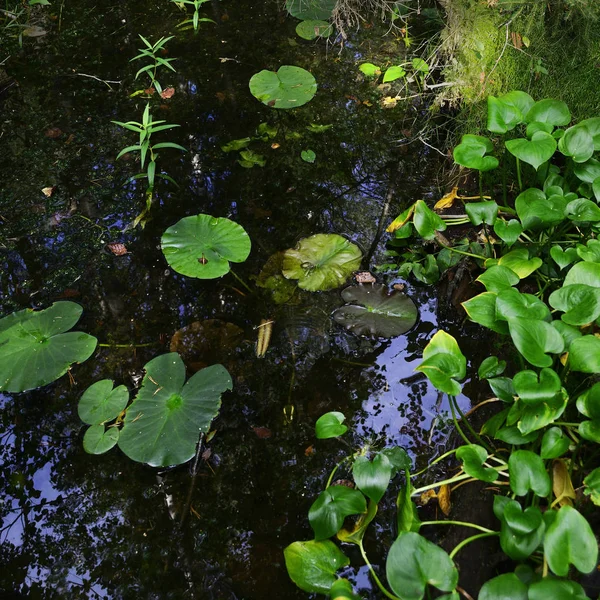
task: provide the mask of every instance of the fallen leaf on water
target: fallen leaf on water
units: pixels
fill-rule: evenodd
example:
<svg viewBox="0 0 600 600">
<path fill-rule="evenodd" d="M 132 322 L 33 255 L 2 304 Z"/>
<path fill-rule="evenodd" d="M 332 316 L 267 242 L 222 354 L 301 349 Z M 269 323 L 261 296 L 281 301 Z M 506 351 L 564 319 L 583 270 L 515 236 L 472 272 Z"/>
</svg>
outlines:
<svg viewBox="0 0 600 600">
<path fill-rule="evenodd" d="M 166 99 L 168 99 L 172 97 L 175 93 L 175 91 L 173 87 L 167 87 L 167 88 L 163 90 L 160 94 L 161 98 Z"/>
<path fill-rule="evenodd" d="M 125 245 L 121 243 L 108 243 L 107 247 L 114 255 L 118 256 L 122 256 L 129 253 Z"/>
<path fill-rule="evenodd" d="M 357 283 L 376 283 L 376 279 L 370 272 L 366 271 L 362 271 L 355 274 L 355 279 Z"/>
<path fill-rule="evenodd" d="M 215 93 L 216 98 L 221 102 L 225 101 L 226 99 L 226 94 L 222 92 L 219 92 Z"/>
<path fill-rule="evenodd" d="M 451 207 L 456 199 L 459 198 L 458 191 L 458 186 L 453 187 L 451 191 L 443 196 L 434 206 L 434 210 L 442 210 Z"/>
<path fill-rule="evenodd" d="M 51 187 L 46 187 L 41 190 L 43 194 L 47 197 L 51 197 L 54 190 L 56 186 L 49 186 Z"/>
<path fill-rule="evenodd" d="M 256 356 L 260 358 L 264 357 L 267 351 L 270 342 L 272 331 L 273 320 L 267 319 L 262 319 L 260 324 L 257 329 L 258 329 L 258 338 L 256 346 Z"/>
<path fill-rule="evenodd" d="M 44 135 L 48 138 L 52 139 L 56 139 L 60 137 L 63 133 L 58 127 L 53 127 L 46 130 L 46 131 Z"/>
<path fill-rule="evenodd" d="M 280 146 L 280 144 L 278 143 L 273 143 L 272 145 L 271 143 L 271 148 L 274 149 L 278 149 Z"/>
<path fill-rule="evenodd" d="M 315 449 L 313 445 L 311 445 L 307 447 L 304 452 L 305 456 L 310 456 L 316 453 Z"/>
<path fill-rule="evenodd" d="M 429 501 L 437 497 L 435 490 L 431 489 L 432 490 L 428 490 L 421 494 L 419 498 L 419 504 L 424 505 L 428 504 Z"/>
<path fill-rule="evenodd" d="M 266 439 L 270 438 L 272 434 L 270 430 L 271 429 L 269 429 L 265 427 L 252 427 L 253 430 L 256 435 L 259 439 Z"/>
<path fill-rule="evenodd" d="M 26 37 L 39 37 L 43 36 L 47 34 L 47 31 L 37 26 L 30 26 L 32 27 L 28 27 L 22 31 L 22 35 Z"/>
<path fill-rule="evenodd" d="M 445 484 L 441 486 L 437 496 L 439 505 L 444 515 L 448 516 L 450 512 L 451 508 L 450 493 L 451 495 L 450 486 Z"/>
<path fill-rule="evenodd" d="M 381 100 L 381 106 L 384 108 L 389 109 L 394 108 L 397 104 L 397 99 L 393 97 L 387 96 Z"/>
</svg>

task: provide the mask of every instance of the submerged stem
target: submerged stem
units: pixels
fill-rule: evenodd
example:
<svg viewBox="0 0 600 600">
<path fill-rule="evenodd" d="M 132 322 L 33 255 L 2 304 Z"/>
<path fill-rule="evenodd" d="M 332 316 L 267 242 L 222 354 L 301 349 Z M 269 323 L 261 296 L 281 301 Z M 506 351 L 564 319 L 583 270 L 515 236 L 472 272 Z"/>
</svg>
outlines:
<svg viewBox="0 0 600 600">
<path fill-rule="evenodd" d="M 232 269 L 230 269 L 230 273 L 233 275 L 236 280 L 246 288 L 248 292 L 252 294 L 254 292 L 253 291 Z"/>
<path fill-rule="evenodd" d="M 377 575 L 374 570 L 372 565 L 369 560 L 364 549 L 363 545 L 362 540 L 358 544 L 361 554 L 361 555 L 370 572 L 370 573 L 379 589 L 385 596 L 391 600 L 402 600 L 394 595 L 386 589 Z"/>
</svg>

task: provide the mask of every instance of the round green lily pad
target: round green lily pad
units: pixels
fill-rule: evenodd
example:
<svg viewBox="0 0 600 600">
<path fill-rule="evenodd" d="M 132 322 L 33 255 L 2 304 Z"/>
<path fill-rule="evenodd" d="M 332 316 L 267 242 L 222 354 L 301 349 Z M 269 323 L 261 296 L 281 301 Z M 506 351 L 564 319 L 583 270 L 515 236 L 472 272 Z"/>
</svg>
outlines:
<svg viewBox="0 0 600 600">
<path fill-rule="evenodd" d="M 299 37 L 308 40 L 313 40 L 319 37 L 328 37 L 332 34 L 333 28 L 327 21 L 319 20 L 303 20 L 296 27 L 296 32 Z"/>
<path fill-rule="evenodd" d="M 129 399 L 129 393 L 124 384 L 113 389 L 113 380 L 105 379 L 92 384 L 84 393 L 78 403 L 78 412 L 79 416 L 83 422 L 92 425 L 101 424 L 116 418 L 123 410 L 126 406 Z"/>
<path fill-rule="evenodd" d="M 302 68 L 294 66 L 281 66 L 277 72 L 264 70 L 252 76 L 249 83 L 250 90 L 253 96 L 266 105 L 278 109 L 289 109 L 304 105 L 312 99 L 316 92 L 317 88 L 316 80 L 310 72 Z"/>
<path fill-rule="evenodd" d="M 67 332 L 78 322 L 83 310 L 81 306 L 73 302 L 61 301 L 42 311 L 24 310 L 13 313 L 0 320 L 0 391 L 15 392 L 22 392 L 49 384 L 64 375 L 73 363 L 80 363 L 88 359 L 96 348 L 97 338 L 81 332 Z"/>
<path fill-rule="evenodd" d="M 294 17 L 303 20 L 326 20 L 330 18 L 335 7 L 337 0 L 287 0 L 285 7 L 288 12 Z"/>
<path fill-rule="evenodd" d="M 250 252 L 251 246 L 250 238 L 242 226 L 226 218 L 216 218 L 206 214 L 200 214 L 183 218 L 164 232 L 161 242 L 162 250 L 169 265 L 177 272 L 187 276 L 203 279 L 211 279 L 221 277 L 230 271 L 230 262 L 239 263 L 245 261 Z"/>
<path fill-rule="evenodd" d="M 287 279 L 297 279 L 299 288 L 309 291 L 322 291 L 336 288 L 343 284 L 352 273 L 359 268 L 362 258 L 362 254 L 359 248 L 342 236 L 335 234 L 317 234 L 301 240 L 294 249 L 288 249 L 284 254 L 282 273 Z"/>
<path fill-rule="evenodd" d="M 119 438 L 119 429 L 116 427 L 111 427 L 105 430 L 105 426 L 102 424 L 97 424 L 91 426 L 87 429 L 83 439 L 83 446 L 85 451 L 90 454 L 102 454 L 106 452 L 116 445 Z"/>
<path fill-rule="evenodd" d="M 335 310 L 332 316 L 335 321 L 358 335 L 371 335 L 389 338 L 404 334 L 414 326 L 417 320 L 418 311 L 416 306 L 410 298 L 400 291 L 393 291 L 389 294 L 386 287 L 380 284 L 361 284 L 345 288 L 341 295 L 347 304 Z"/>
<path fill-rule="evenodd" d="M 156 357 L 144 366 L 146 373 L 137 396 L 127 410 L 118 442 L 120 448 L 132 460 L 160 467 L 182 464 L 194 456 L 200 433 L 207 432 L 221 405 L 221 393 L 232 388 L 232 379 L 223 365 L 213 365 L 198 372 L 185 382 L 186 371 L 183 361 L 177 353 L 169 353 Z"/>
</svg>

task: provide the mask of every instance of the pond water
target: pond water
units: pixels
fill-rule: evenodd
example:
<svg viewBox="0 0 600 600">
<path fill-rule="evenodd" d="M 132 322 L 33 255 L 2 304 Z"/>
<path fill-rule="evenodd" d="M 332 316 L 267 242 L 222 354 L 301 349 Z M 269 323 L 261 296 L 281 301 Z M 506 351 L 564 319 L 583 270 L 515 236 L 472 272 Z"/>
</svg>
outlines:
<svg viewBox="0 0 600 600">
<path fill-rule="evenodd" d="M 334 463 L 348 451 L 336 440 L 316 441 L 313 424 L 324 411 L 341 410 L 352 424 L 354 444 L 403 445 L 421 466 L 445 449 L 449 432 L 447 407 L 432 387 L 412 372 L 440 318 L 435 290 L 403 283 L 419 307 L 419 322 L 407 335 L 388 340 L 359 338 L 337 326 L 329 316 L 342 302 L 338 291 L 300 294 L 283 306 L 253 283 L 270 256 L 311 234 L 334 232 L 347 237 L 371 255 L 366 270 L 384 262 L 385 241 L 377 238 L 381 212 L 388 197 L 391 218 L 416 198 L 438 195 L 439 154 L 414 139 L 431 118 L 419 97 L 389 110 L 380 105 L 384 92 L 358 74 L 359 62 L 404 56 L 403 43 L 379 24 L 351 35 L 344 47 L 303 41 L 294 34 L 295 22 L 274 2 L 214 0 L 202 13 L 217 23 L 201 23 L 201 32 L 176 32 L 183 14 L 168 0 L 95 2 L 59 3 L 32 11 L 31 22 L 47 31 L 44 36 L 23 39 L 22 49 L 6 28 L 0 56 L 1 163 L 3 174 L 0 201 L 1 315 L 27 307 L 44 308 L 60 298 L 75 301 L 85 310 L 77 329 L 96 335 L 102 344 L 92 358 L 52 385 L 24 394 L 0 394 L 0 590 L 3 598 L 306 598 L 287 577 L 282 551 L 292 541 L 312 538 L 306 514 Z M 107 377 L 134 389 L 148 360 L 169 350 L 170 338 L 180 328 L 208 318 L 234 324 L 241 332 L 235 344 L 226 346 L 218 336 L 189 351 L 189 361 L 206 364 L 222 362 L 232 374 L 235 389 L 225 397 L 194 479 L 190 464 L 162 471 L 133 462 L 115 449 L 102 456 L 87 455 L 81 446 L 84 428 L 77 415 L 77 400 L 90 383 Z M 163 84 L 175 88 L 172 99 L 151 101 L 154 116 L 182 126 L 164 138 L 184 146 L 188 153 L 164 150 L 159 166 L 179 183 L 160 182 L 150 219 L 144 229 L 130 225 L 143 208 L 144 182 L 127 180 L 139 170 L 132 156 L 116 161 L 120 149 L 135 142 L 135 136 L 110 122 L 140 119 L 146 99 L 128 96 L 148 83 L 133 79 L 140 65 L 129 62 L 140 46 L 139 33 L 153 40 L 177 33 L 167 46 L 178 72 L 162 74 Z M 253 242 L 249 260 L 234 269 L 253 291 L 249 293 L 232 275 L 206 282 L 178 275 L 167 266 L 158 242 L 163 231 L 182 217 L 199 213 L 228 217 L 244 226 Z M 312 102 L 292 111 L 276 111 L 254 100 L 247 89 L 250 76 L 264 68 L 276 70 L 282 64 L 298 65 L 313 72 L 320 88 Z M 274 138 L 250 146 L 268 159 L 265 167 L 241 168 L 237 152 L 225 153 L 220 147 L 231 140 L 252 136 L 265 121 L 278 130 Z M 374 564 L 380 563 L 392 534 L 390 505 L 367 542 Z M 266 358 L 256 359 L 254 344 L 260 319 L 274 319 L 274 334 Z M 364 598 L 375 597 L 364 568 L 346 572 Z M 109 242 L 124 244 L 129 253 L 117 257 L 106 248 Z M 301 161 L 300 152 L 310 147 L 317 155 L 314 165 Z M 333 126 L 321 134 L 306 130 L 310 123 Z M 377 278 L 391 286 L 401 280 L 381 273 Z"/>
</svg>

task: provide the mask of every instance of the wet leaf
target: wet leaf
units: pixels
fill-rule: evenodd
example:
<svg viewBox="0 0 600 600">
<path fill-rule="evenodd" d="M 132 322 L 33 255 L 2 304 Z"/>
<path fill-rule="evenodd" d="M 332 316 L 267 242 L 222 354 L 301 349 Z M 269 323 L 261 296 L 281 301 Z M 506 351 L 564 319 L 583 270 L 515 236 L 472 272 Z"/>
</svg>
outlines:
<svg viewBox="0 0 600 600">
<path fill-rule="evenodd" d="M 83 439 L 83 448 L 87 453 L 97 455 L 105 453 L 117 444 L 119 437 L 119 429 L 115 427 L 111 427 L 105 430 L 105 426 L 101 424 L 91 426 L 87 429 Z"/>
<path fill-rule="evenodd" d="M 368 77 L 378 77 L 381 73 L 380 67 L 372 63 L 366 62 L 368 63 L 363 63 L 359 66 L 359 70 Z"/>
<path fill-rule="evenodd" d="M 301 152 L 301 156 L 302 160 L 308 163 L 314 163 L 316 159 L 316 155 L 314 151 L 309 149 L 308 150 L 304 150 Z"/>
<path fill-rule="evenodd" d="M 304 105 L 312 99 L 317 90 L 317 84 L 311 73 L 299 67 L 293 66 L 281 66 L 277 72 L 264 70 L 252 76 L 249 84 L 252 95 L 264 104 L 277 109 L 289 109 Z"/>
<path fill-rule="evenodd" d="M 129 392 L 125 386 L 121 385 L 113 389 L 113 381 L 108 379 L 104 379 L 93 384 L 84 392 L 78 403 L 78 413 L 80 418 L 84 423 L 92 425 L 103 424 L 116 418 L 125 408 L 129 400 Z"/>
<path fill-rule="evenodd" d="M 41 190 L 43 194 L 47 197 L 51 197 L 56 187 L 57 186 L 53 186 L 49 187 L 46 187 Z"/>
<path fill-rule="evenodd" d="M 258 338 L 256 346 L 256 356 L 260 358 L 264 357 L 268 349 L 272 333 L 273 320 L 269 319 L 262 319 L 260 324 L 258 327 Z"/>
<path fill-rule="evenodd" d="M 309 509 L 309 521 L 315 533 L 315 539 L 322 540 L 335 535 L 341 528 L 346 517 L 351 515 L 364 513 L 367 507 L 364 495 L 359 491 L 343 486 L 333 485 L 322 492 Z"/>
<path fill-rule="evenodd" d="M 345 417 L 342 412 L 332 411 L 321 416 L 316 422 L 315 427 L 316 437 L 319 439 L 326 439 L 338 437 L 344 434 L 349 428 L 343 424 Z"/>
<path fill-rule="evenodd" d="M 327 20 L 330 18 L 336 3 L 336 0 L 286 0 L 285 9 L 294 17 L 303 20 Z"/>
<path fill-rule="evenodd" d="M 451 511 L 451 488 L 447 483 L 441 486 L 437 495 L 438 503 L 444 515 L 448 516 Z"/>
<path fill-rule="evenodd" d="M 314 20 L 308 19 L 300 22 L 296 27 L 296 32 L 298 36 L 306 40 L 313 40 L 319 37 L 329 37 L 333 32 L 333 27 L 327 21 L 321 20 Z"/>
</svg>

